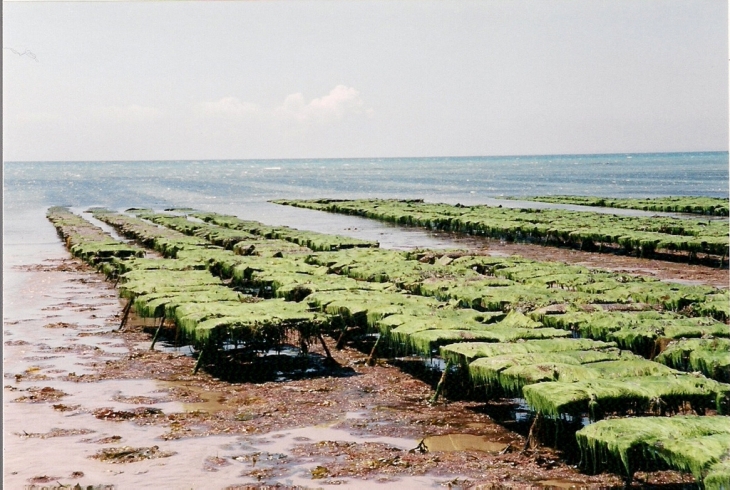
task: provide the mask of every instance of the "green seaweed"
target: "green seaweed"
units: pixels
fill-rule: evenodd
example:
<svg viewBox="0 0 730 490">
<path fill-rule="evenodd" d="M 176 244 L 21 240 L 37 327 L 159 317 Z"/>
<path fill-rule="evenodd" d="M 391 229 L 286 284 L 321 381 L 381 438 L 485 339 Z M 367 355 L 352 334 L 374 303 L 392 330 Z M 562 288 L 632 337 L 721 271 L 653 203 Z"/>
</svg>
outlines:
<svg viewBox="0 0 730 490">
<path fill-rule="evenodd" d="M 714 408 L 722 413 L 726 408 L 730 391 L 730 386 L 708 379 L 686 374 L 598 379 L 571 383 L 557 382 L 538 383 L 524 387 L 523 392 L 526 402 L 537 411 L 552 417 L 558 417 L 563 414 L 597 413 L 596 407 L 603 413 L 616 412 L 623 412 L 637 406 L 639 411 L 649 411 L 654 404 L 658 410 L 665 406 L 678 406 L 685 402 L 692 402 L 698 407 Z"/>
<path fill-rule="evenodd" d="M 712 488 L 720 488 L 727 483 L 727 463 L 730 446 L 730 418 L 722 416 L 677 416 L 673 417 L 648 417 L 604 420 L 588 426 L 576 433 L 576 438 L 582 454 L 581 466 L 595 473 L 606 469 L 623 473 L 629 476 L 639 469 L 655 469 L 666 467 L 692 473 L 700 483 L 707 474 L 706 486 Z"/>
<path fill-rule="evenodd" d="M 521 200 L 600 207 L 631 209 L 650 211 L 687 213 L 716 216 L 728 216 L 728 199 L 699 196 L 687 196 L 648 198 L 639 199 L 635 198 L 624 198 L 581 196 L 539 196 L 537 197 L 520 197 Z"/>
<path fill-rule="evenodd" d="M 478 358 L 489 357 L 507 354 L 521 354 L 555 352 L 582 350 L 601 350 L 616 347 L 616 344 L 588 339 L 578 339 L 556 338 L 558 339 L 535 340 L 522 342 L 493 344 L 480 342 L 469 342 L 444 346 L 440 348 L 440 354 L 442 358 L 465 366 Z"/>
<path fill-rule="evenodd" d="M 713 379 L 724 382 L 730 382 L 730 339 L 717 338 L 713 339 L 682 339 L 669 343 L 665 350 L 655 358 L 656 361 L 684 371 L 698 371 Z"/>
<path fill-rule="evenodd" d="M 458 206 L 410 201 L 384 200 L 371 200 L 333 201 L 321 199 L 317 200 L 276 200 L 275 203 L 325 211 L 356 215 L 403 225 L 425 227 L 431 229 L 453 231 L 512 240 L 535 241 L 546 244 L 567 245 L 579 248 L 602 251 L 611 247 L 619 247 L 643 256 L 650 255 L 659 250 L 669 253 L 681 252 L 714 254 L 724 257 L 728 256 L 728 229 L 726 223 L 688 220 L 668 217 L 644 217 L 620 216 L 584 211 L 570 211 L 559 209 L 517 209 L 482 205 L 470 206 Z"/>
</svg>

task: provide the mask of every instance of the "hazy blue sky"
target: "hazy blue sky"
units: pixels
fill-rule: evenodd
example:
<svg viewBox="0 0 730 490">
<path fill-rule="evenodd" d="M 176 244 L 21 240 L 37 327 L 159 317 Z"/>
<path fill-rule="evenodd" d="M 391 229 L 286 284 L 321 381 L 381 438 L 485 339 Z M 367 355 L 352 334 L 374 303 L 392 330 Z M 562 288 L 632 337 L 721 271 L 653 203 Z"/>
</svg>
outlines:
<svg viewBox="0 0 730 490">
<path fill-rule="evenodd" d="M 491 1 L 296 1 L 248 2 L 93 2 L 4 2 L 3 77 L 4 159 L 9 160 L 100 160 L 432 156 L 728 150 L 728 6 L 725 0 Z"/>
</svg>

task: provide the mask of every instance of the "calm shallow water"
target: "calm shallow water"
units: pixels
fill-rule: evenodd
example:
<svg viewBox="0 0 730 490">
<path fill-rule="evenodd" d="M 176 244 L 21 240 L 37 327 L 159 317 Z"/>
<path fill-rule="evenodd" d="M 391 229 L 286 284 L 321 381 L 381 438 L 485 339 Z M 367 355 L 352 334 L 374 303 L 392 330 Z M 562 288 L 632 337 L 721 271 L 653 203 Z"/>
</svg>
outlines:
<svg viewBox="0 0 730 490">
<path fill-rule="evenodd" d="M 554 194 L 593 195 L 616 197 L 644 197 L 694 195 L 728 198 L 728 152 L 699 153 L 430 158 L 186 161 L 110 162 L 4 162 L 4 254 L 29 255 L 29 246 L 50 246 L 43 253 L 59 252 L 46 233 L 38 234 L 47 207 L 55 205 L 71 206 L 80 211 L 93 205 L 121 209 L 134 206 L 155 208 L 187 207 L 233 214 L 275 225 L 284 225 L 383 241 L 392 227 L 356 218 L 331 215 L 269 204 L 268 200 L 280 198 L 421 198 L 427 201 L 469 204 L 486 203 L 513 206 L 521 204 L 513 201 L 499 201 L 499 197 L 515 197 Z M 413 229 L 406 242 L 382 243 L 389 248 L 453 246 Z M 627 213 L 620 210 L 608 210 L 614 213 Z"/>
<path fill-rule="evenodd" d="M 116 208 L 133 205 L 154 207 L 185 206 L 207 209 L 213 207 L 230 209 L 240 204 L 279 198 L 308 198 L 321 197 L 354 198 L 376 197 L 391 198 L 422 198 L 429 201 L 479 203 L 489 198 L 554 194 L 596 195 L 612 197 L 644 197 L 692 195 L 728 197 L 728 154 L 724 152 L 698 153 L 558 156 L 361 159 L 198 161 L 5 163 L 5 208 L 57 205 L 101 205 Z"/>
</svg>

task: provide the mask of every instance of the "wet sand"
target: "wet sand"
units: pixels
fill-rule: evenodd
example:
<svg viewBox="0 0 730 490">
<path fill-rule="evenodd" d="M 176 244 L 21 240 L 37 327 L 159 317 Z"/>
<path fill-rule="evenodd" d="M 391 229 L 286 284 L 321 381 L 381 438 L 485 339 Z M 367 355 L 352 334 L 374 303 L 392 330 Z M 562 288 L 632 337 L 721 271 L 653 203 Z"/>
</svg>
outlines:
<svg viewBox="0 0 730 490">
<path fill-rule="evenodd" d="M 480 484 L 487 488 L 599 488 L 622 485 L 615 475 L 585 476 L 547 447 L 523 452 L 525 428 L 498 415 L 514 406 L 459 400 L 456 392 L 432 406 L 428 404 L 435 381 L 423 368 L 422 361 L 406 359 L 367 366 L 365 352 L 349 347 L 339 351 L 328 341 L 339 367 L 326 366 L 319 346 L 313 346 L 307 359 L 282 356 L 269 372 L 240 373 L 191 373 L 195 361 L 188 347 L 162 342 L 149 351 L 151 323 L 133 318 L 125 332 L 117 332 L 121 308 L 115 289 L 94 271 L 71 259 L 46 228 L 40 242 L 26 251 L 16 251 L 4 265 L 4 487 L 79 485 L 114 485 L 119 488 L 256 488 L 267 485 L 307 488 L 389 488 L 396 484 L 403 488 L 471 488 Z M 694 481 L 691 477 L 663 471 L 649 475 L 637 473 L 636 485 Z M 432 236 L 444 249 L 460 241 Z M 705 276 L 680 270 L 690 279 Z M 490 250 L 499 253 L 506 251 L 492 244 Z"/>
</svg>

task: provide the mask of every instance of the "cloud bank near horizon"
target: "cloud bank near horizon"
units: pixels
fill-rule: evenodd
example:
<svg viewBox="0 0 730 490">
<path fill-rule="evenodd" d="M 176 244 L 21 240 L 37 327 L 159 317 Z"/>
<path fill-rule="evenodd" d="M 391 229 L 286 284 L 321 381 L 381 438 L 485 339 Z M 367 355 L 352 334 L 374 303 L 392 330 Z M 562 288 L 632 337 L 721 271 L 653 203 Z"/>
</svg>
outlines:
<svg viewBox="0 0 730 490">
<path fill-rule="evenodd" d="M 246 119 L 250 118 L 275 122 L 295 122 L 303 124 L 314 123 L 324 124 L 336 122 L 346 117 L 362 115 L 372 116 L 374 112 L 373 108 L 368 108 L 357 89 L 343 85 L 337 85 L 328 94 L 307 101 L 303 93 L 299 92 L 287 95 L 281 104 L 271 108 L 265 108 L 258 104 L 244 101 L 232 96 L 224 97 L 215 101 L 203 102 L 198 106 L 205 115 Z"/>
</svg>

